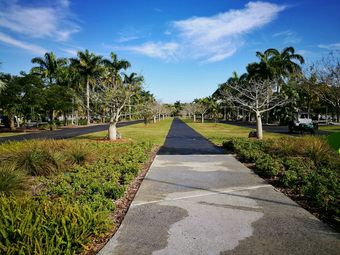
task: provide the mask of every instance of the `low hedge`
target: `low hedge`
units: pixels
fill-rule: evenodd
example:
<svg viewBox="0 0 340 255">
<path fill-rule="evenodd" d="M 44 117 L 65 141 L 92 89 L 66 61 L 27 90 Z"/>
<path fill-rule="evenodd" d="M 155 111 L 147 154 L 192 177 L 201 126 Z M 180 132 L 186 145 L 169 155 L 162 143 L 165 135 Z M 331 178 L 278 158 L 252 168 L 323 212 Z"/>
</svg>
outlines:
<svg viewBox="0 0 340 255">
<path fill-rule="evenodd" d="M 306 136 L 301 138 L 289 137 L 267 140 L 258 140 L 243 138 L 233 138 L 223 143 L 224 148 L 237 154 L 241 161 L 246 162 L 255 163 L 257 173 L 274 181 L 274 185 L 280 185 L 290 189 L 296 194 L 305 199 L 311 207 L 318 211 L 321 217 L 331 222 L 338 228 L 340 227 L 340 157 L 335 151 L 331 149 L 325 139 L 321 137 Z"/>
</svg>

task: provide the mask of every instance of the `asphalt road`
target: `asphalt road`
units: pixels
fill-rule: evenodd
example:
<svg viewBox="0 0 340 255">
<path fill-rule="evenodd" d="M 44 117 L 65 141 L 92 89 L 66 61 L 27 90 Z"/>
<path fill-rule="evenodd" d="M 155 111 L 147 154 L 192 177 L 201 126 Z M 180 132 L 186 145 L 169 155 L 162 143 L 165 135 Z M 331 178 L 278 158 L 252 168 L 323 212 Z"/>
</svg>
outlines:
<svg viewBox="0 0 340 255">
<path fill-rule="evenodd" d="M 102 125 L 93 125 L 84 127 L 70 128 L 63 128 L 60 130 L 48 131 L 44 131 L 37 133 L 33 133 L 14 136 L 6 137 L 0 137 L 0 144 L 7 141 L 20 141 L 32 139 L 66 139 L 86 134 L 91 133 L 107 130 L 108 128 L 108 124 L 104 124 Z M 121 127 L 139 123 L 143 122 L 140 120 L 135 120 L 137 121 L 131 121 L 121 122 L 116 126 Z"/>
<path fill-rule="evenodd" d="M 340 235 L 263 180 L 230 155 L 224 155 L 212 145 L 179 120 L 174 120 L 164 147 L 154 161 L 118 231 L 99 253 L 100 255 L 117 254 L 139 255 L 150 254 L 158 255 L 163 254 L 199 255 L 220 254 L 307 254 L 339 254 L 340 248 Z"/>
</svg>

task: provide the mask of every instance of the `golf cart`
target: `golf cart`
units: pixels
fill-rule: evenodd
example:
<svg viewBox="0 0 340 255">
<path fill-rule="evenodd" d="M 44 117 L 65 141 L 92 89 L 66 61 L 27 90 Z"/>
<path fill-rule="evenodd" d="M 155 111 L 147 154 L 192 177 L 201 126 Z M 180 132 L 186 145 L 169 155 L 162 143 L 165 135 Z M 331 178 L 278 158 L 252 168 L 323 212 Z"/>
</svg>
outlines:
<svg viewBox="0 0 340 255">
<path fill-rule="evenodd" d="M 314 135 L 318 128 L 317 122 L 313 122 L 313 121 L 310 117 L 309 119 L 308 113 L 306 113 L 300 112 L 295 114 L 294 118 L 289 124 L 288 129 L 289 127 L 289 132 L 292 133 L 295 131 L 300 133 L 302 134 L 305 132 L 309 132 Z"/>
</svg>

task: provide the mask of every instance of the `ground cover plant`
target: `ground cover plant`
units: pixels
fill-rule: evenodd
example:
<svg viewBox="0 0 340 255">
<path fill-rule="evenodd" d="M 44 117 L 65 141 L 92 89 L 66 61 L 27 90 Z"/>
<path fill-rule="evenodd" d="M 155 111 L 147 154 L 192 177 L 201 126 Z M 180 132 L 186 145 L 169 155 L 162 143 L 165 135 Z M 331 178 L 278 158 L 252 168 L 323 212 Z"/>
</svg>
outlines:
<svg viewBox="0 0 340 255">
<path fill-rule="evenodd" d="M 287 193 L 300 202 L 306 207 L 323 219 L 334 225 L 338 230 L 340 226 L 340 156 L 329 146 L 325 137 L 310 136 L 300 137 L 287 137 L 289 136 L 276 139 L 270 139 L 263 141 L 245 138 L 232 138 L 225 141 L 222 145 L 228 150 L 237 153 L 240 160 L 244 162 L 255 163 L 256 171 L 259 175 L 269 179 L 273 185 L 284 188 Z"/>
<path fill-rule="evenodd" d="M 14 142 L 3 144 L 0 149 L 0 254 L 83 254 L 92 249 L 93 244 L 103 239 L 114 227 L 113 215 L 115 207 L 115 201 L 123 196 L 129 185 L 139 173 L 145 163 L 150 157 L 157 142 L 147 139 L 153 135 L 144 136 L 144 140 L 132 139 L 127 139 L 121 142 L 110 142 L 100 139 L 87 139 L 57 140 Z M 168 120 L 163 123 L 154 124 L 150 129 L 160 129 L 162 134 L 158 141 L 163 141 L 172 121 Z M 132 129 L 134 133 L 143 133 L 143 126 Z M 136 134 L 137 138 L 143 136 Z"/>
</svg>

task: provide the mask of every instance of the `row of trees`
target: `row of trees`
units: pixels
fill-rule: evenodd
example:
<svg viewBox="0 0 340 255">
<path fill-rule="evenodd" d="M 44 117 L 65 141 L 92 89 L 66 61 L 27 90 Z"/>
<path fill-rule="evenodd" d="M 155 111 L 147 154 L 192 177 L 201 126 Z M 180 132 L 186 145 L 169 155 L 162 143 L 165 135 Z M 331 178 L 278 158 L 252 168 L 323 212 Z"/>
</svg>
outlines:
<svg viewBox="0 0 340 255">
<path fill-rule="evenodd" d="M 106 120 L 110 123 L 109 134 L 109 139 L 117 139 L 116 125 L 123 114 L 127 118 L 144 118 L 146 123 L 151 118 L 155 120 L 170 114 L 168 108 L 157 102 L 154 96 L 143 88 L 144 77 L 133 72 L 128 74 L 124 72 L 132 65 L 126 60 L 120 59 L 112 52 L 109 60 L 85 50 L 79 51 L 76 58 L 57 58 L 53 52 L 46 53 L 43 58 L 39 57 L 31 59 L 34 66 L 29 73 L 22 72 L 17 76 L 0 73 L 0 112 L 9 119 L 11 129 L 15 128 L 15 121 L 20 117 L 23 122 L 34 120 L 39 121 L 44 120 L 54 121 L 58 115 L 62 115 L 66 125 L 68 116 L 71 116 L 71 124 L 78 124 L 78 116 L 83 116 L 88 124 L 95 119 L 102 122 Z"/>
<path fill-rule="evenodd" d="M 183 105 L 182 114 L 192 116 L 196 119 L 196 114 L 200 114 L 203 122 L 205 114 L 216 121 L 219 118 L 239 120 L 241 114 L 243 120 L 252 120 L 254 116 L 257 124 L 257 134 L 258 138 L 262 139 L 262 118 L 267 122 L 279 122 L 284 124 L 293 119 L 295 114 L 299 111 L 305 111 L 309 116 L 318 118 L 323 114 L 326 119 L 329 115 L 333 116 L 338 122 L 340 117 L 340 68 L 339 59 L 335 53 L 331 53 L 313 65 L 303 68 L 305 61 L 303 57 L 295 52 L 294 47 L 287 47 L 281 51 L 274 49 L 269 49 L 263 52 L 257 52 L 258 62 L 248 64 L 246 68 L 247 72 L 239 76 L 236 72 L 209 97 L 195 100 L 192 103 Z"/>
</svg>

